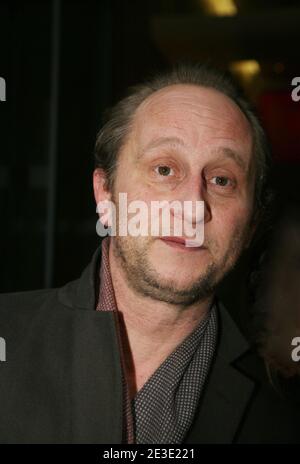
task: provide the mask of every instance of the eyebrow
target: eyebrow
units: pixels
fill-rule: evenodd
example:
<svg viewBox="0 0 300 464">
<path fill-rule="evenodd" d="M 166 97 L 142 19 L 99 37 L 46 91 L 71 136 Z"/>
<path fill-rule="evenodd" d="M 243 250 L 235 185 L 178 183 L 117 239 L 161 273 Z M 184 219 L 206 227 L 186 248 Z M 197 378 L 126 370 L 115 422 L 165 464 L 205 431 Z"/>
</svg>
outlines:
<svg viewBox="0 0 300 464">
<path fill-rule="evenodd" d="M 182 139 L 173 135 L 172 137 L 160 137 L 153 140 L 142 149 L 138 156 L 138 160 L 148 151 L 164 145 L 175 146 L 179 146 L 183 147 L 185 145 Z M 247 172 L 247 167 L 245 162 L 243 158 L 239 153 L 232 149 L 228 147 L 220 147 L 215 150 L 215 153 L 225 157 L 231 159 L 238 165 L 239 165 L 244 172 Z"/>
<path fill-rule="evenodd" d="M 178 137 L 173 136 L 171 137 L 159 137 L 153 140 L 144 147 L 141 151 L 138 157 L 138 158 L 142 157 L 145 153 L 146 152 L 150 150 L 158 147 L 162 145 L 175 145 L 184 146 L 184 142 Z"/>
<path fill-rule="evenodd" d="M 230 149 L 232 148 L 224 147 L 222 147 L 218 149 L 217 148 L 216 153 L 220 153 L 221 157 L 223 155 L 228 158 L 233 160 L 237 165 L 239 165 L 244 172 L 247 172 L 247 166 L 244 160 L 240 154 L 234 150 Z"/>
</svg>

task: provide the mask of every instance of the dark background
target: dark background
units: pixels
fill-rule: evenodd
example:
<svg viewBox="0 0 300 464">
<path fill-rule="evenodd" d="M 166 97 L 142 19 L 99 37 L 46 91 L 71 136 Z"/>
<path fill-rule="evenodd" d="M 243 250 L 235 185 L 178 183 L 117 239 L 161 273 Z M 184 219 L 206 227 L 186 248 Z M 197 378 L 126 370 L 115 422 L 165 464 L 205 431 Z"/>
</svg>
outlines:
<svg viewBox="0 0 300 464">
<path fill-rule="evenodd" d="M 140 81 L 150 73 L 157 71 L 181 59 L 196 61 L 209 60 L 223 69 L 230 69 L 237 77 L 263 120 L 272 144 L 275 161 L 271 181 L 277 192 L 273 226 L 290 205 L 299 207 L 300 103 L 291 101 L 292 78 L 300 75 L 299 51 L 300 35 L 300 1 L 240 0 L 224 2 L 235 9 L 223 16 L 212 8 L 219 1 L 185 0 L 139 0 L 57 1 L 8 1 L 0 3 L 0 76 L 5 78 L 7 87 L 6 102 L 0 102 L 0 293 L 56 286 L 78 277 L 99 243 L 95 228 L 97 219 L 92 189 L 93 151 L 96 134 L 101 124 L 102 111 L 122 96 L 127 87 Z M 248 324 L 241 307 L 245 294 L 244 281 L 255 252 L 251 250 L 235 272 L 227 279 L 221 291 L 226 304 L 242 327 Z M 248 71 L 243 71 L 247 60 L 251 60 Z"/>
</svg>

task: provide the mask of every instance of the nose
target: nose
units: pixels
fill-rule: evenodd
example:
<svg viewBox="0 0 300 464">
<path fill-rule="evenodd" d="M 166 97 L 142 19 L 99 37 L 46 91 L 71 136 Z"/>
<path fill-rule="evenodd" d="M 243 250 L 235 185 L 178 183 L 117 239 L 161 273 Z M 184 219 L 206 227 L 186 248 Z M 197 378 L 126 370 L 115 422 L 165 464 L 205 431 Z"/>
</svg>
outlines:
<svg viewBox="0 0 300 464">
<path fill-rule="evenodd" d="M 194 175 L 188 180 L 182 188 L 177 199 L 181 202 L 183 207 L 183 211 L 185 212 L 184 219 L 190 223 L 194 227 L 200 222 L 204 221 L 204 224 L 210 221 L 211 217 L 211 212 L 206 194 L 205 182 L 201 177 L 199 180 L 199 176 Z M 176 216 L 176 211 L 172 213 Z"/>
</svg>

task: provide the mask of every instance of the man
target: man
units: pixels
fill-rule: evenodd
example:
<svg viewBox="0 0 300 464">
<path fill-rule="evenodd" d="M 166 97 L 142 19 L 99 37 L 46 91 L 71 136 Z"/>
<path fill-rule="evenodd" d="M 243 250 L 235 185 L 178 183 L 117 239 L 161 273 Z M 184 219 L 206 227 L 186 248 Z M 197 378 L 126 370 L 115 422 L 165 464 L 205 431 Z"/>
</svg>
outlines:
<svg viewBox="0 0 300 464">
<path fill-rule="evenodd" d="M 116 233 L 103 239 L 90 264 L 79 279 L 63 287 L 1 296 L 1 336 L 6 340 L 6 362 L 0 364 L 0 438 L 2 442 L 105 443 L 271 443 L 296 441 L 292 413 L 287 402 L 277 394 L 268 381 L 263 363 L 255 356 L 216 296 L 217 286 L 234 266 L 244 248 L 248 247 L 263 209 L 267 155 L 263 132 L 258 121 L 232 83 L 218 72 L 201 66 L 180 66 L 135 89 L 112 109 L 107 122 L 98 135 L 96 146 L 96 166 L 93 179 L 95 199 L 98 206 L 111 202 L 121 211 L 120 194 L 126 193 L 127 202 L 143 201 L 150 210 L 152 201 L 201 202 L 204 214 L 199 218 L 194 210 L 182 220 L 198 228 L 204 224 L 204 239 L 191 246 L 187 234 L 151 234 L 149 223 L 145 235 L 120 234 L 121 223 L 117 224 Z M 99 216 L 105 227 L 115 225 L 110 214 Z M 170 216 L 174 221 L 175 213 L 170 209 Z"/>
</svg>

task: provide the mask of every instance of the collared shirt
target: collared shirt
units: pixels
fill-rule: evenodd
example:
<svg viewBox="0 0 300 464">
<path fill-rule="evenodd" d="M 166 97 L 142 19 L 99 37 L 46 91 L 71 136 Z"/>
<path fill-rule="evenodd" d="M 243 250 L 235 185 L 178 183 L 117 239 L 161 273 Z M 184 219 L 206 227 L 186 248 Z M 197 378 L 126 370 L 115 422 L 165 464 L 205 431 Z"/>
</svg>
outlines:
<svg viewBox="0 0 300 464">
<path fill-rule="evenodd" d="M 122 346 L 119 316 L 109 266 L 109 236 L 102 240 L 102 258 L 100 270 L 100 283 L 99 298 L 96 310 L 114 312 L 122 366 L 123 404 L 123 443 L 139 443 L 154 444 L 158 443 L 171 444 L 181 444 L 193 421 L 199 401 L 215 350 L 217 338 L 217 313 L 215 304 L 212 305 L 208 314 L 188 336 L 184 339 L 151 376 L 131 401 L 125 372 L 125 361 Z"/>
</svg>

